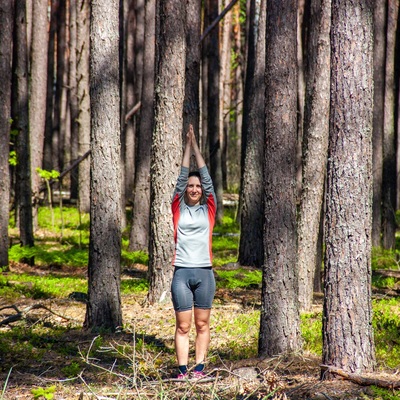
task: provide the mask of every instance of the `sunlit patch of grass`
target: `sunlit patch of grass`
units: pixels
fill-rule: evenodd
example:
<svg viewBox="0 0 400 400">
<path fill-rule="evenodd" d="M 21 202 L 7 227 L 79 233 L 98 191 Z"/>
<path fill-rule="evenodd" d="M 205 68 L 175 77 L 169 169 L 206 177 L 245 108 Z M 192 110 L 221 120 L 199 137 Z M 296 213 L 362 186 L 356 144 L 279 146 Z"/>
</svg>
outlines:
<svg viewBox="0 0 400 400">
<path fill-rule="evenodd" d="M 132 265 L 136 263 L 146 265 L 148 265 L 149 258 L 148 254 L 142 251 L 139 251 L 131 252 L 123 248 L 122 251 L 122 260 L 121 260 L 123 265 Z"/>
<path fill-rule="evenodd" d="M 0 275 L 0 296 L 9 299 L 16 299 L 21 297 L 22 295 L 28 298 L 36 299 L 59 298 L 65 298 L 72 292 L 87 292 L 87 279 L 79 277 L 71 277 L 47 275 L 45 276 L 22 274 L 8 274 L 6 275 Z"/>
<path fill-rule="evenodd" d="M 215 349 L 211 348 L 211 359 L 213 356 L 213 350 L 217 352 L 219 357 L 223 359 L 232 360 L 243 359 L 257 356 L 258 348 L 259 322 L 260 314 L 258 310 L 254 310 L 246 313 L 237 312 L 237 313 L 231 311 L 227 312 L 218 308 L 212 312 L 211 323 L 212 330 L 215 329 L 215 340 L 212 339 L 211 344 Z"/>
<path fill-rule="evenodd" d="M 136 293 L 148 291 L 149 285 L 149 283 L 147 279 L 125 279 L 121 281 L 121 293 L 124 294 Z"/>
<path fill-rule="evenodd" d="M 70 229 L 75 231 L 80 230 L 84 232 L 87 235 L 89 231 L 90 221 L 90 217 L 88 213 L 83 213 L 79 214 L 77 207 L 64 206 L 61 208 L 57 206 L 53 208 L 54 216 L 54 227 L 53 225 L 52 216 L 50 212 L 48 207 L 39 207 L 38 211 L 38 215 L 39 227 L 45 229 L 54 230 L 60 232 L 61 228 L 66 229 Z"/>
<path fill-rule="evenodd" d="M 322 355 L 322 312 L 317 312 L 313 313 L 305 313 L 301 315 L 301 329 L 303 341 L 303 348 L 304 350 L 317 355 Z"/>
<path fill-rule="evenodd" d="M 217 281 L 217 288 L 223 288 L 232 289 L 239 288 L 252 287 L 256 288 L 261 285 L 262 277 L 262 270 L 246 270 L 241 268 L 234 270 L 217 270 L 215 271 L 219 278 Z"/>
<path fill-rule="evenodd" d="M 380 364 L 386 365 L 391 368 L 399 367 L 400 363 L 400 300 L 396 298 L 390 299 L 373 300 L 373 322 L 375 342 L 377 359 Z"/>
<path fill-rule="evenodd" d="M 399 265 L 400 253 L 398 250 L 382 249 L 384 248 L 374 247 L 371 254 L 371 260 L 372 270 L 383 269 L 399 269 Z"/>
</svg>

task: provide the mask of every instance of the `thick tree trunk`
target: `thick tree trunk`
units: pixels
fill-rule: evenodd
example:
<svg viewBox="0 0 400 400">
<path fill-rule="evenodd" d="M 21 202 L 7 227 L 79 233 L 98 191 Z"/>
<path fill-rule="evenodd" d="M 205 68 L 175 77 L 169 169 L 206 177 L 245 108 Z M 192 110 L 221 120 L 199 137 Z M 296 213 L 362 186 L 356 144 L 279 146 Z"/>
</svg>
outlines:
<svg viewBox="0 0 400 400">
<path fill-rule="evenodd" d="M 89 72 L 89 38 L 90 16 L 90 5 L 89 0 L 76 0 L 77 11 L 76 15 L 77 21 L 76 67 L 77 85 L 77 93 L 79 109 L 77 123 L 78 121 L 78 156 L 81 157 L 90 150 L 90 135 L 91 123 L 90 119 Z M 79 210 L 86 213 L 90 211 L 90 155 L 78 165 L 78 190 Z"/>
<path fill-rule="evenodd" d="M 265 207 L 264 230 L 264 259 L 262 289 L 262 303 L 260 321 L 259 356 L 269 356 L 289 352 L 298 351 L 301 347 L 300 323 L 298 301 L 296 262 L 297 249 L 296 238 L 296 160 L 297 138 L 297 0 L 274 0 L 268 2 L 266 25 L 266 63 L 265 74 L 266 78 L 265 127 L 265 162 L 264 193 Z"/>
<path fill-rule="evenodd" d="M 383 174 L 382 197 L 382 219 L 383 231 L 382 244 L 385 249 L 395 249 L 396 243 L 395 237 L 396 227 L 395 213 L 396 209 L 397 187 L 396 164 L 395 117 L 395 95 L 396 91 L 395 70 L 396 37 L 399 0 L 389 0 L 387 12 L 387 34 L 385 68 L 384 106 L 383 127 Z"/>
<path fill-rule="evenodd" d="M 33 246 L 34 242 L 32 215 L 31 186 L 30 153 L 29 126 L 28 85 L 28 68 L 27 45 L 26 18 L 26 4 L 25 0 L 16 0 L 15 5 L 15 19 L 13 49 L 14 71 L 16 87 L 14 88 L 16 101 L 13 113 L 13 119 L 15 123 L 15 127 L 18 131 L 17 142 L 17 190 L 16 197 L 18 201 L 18 215 L 20 234 L 20 241 L 23 246 Z"/>
<path fill-rule="evenodd" d="M 373 70 L 372 1 L 332 0 L 332 26 L 331 35 L 332 57 L 330 132 L 327 177 L 326 241 L 325 262 L 323 329 L 323 364 L 342 368 L 346 371 L 356 373 L 368 372 L 374 368 L 375 360 L 372 326 L 371 283 L 371 237 L 372 203 L 372 130 L 373 108 Z"/>
<path fill-rule="evenodd" d="M 307 52 L 308 56 L 306 70 L 306 105 L 304 118 L 304 132 L 303 149 L 304 147 L 302 189 L 298 223 L 298 262 L 299 284 L 299 298 L 300 308 L 305 311 L 310 311 L 312 303 L 314 274 L 317 266 L 317 249 L 320 227 L 321 209 L 323 201 L 328 146 L 329 124 L 330 50 L 330 38 L 331 0 L 313 0 L 310 5 L 309 32 L 307 39 Z"/>
<path fill-rule="evenodd" d="M 119 53 L 119 2 L 115 0 L 106 2 L 100 1 L 91 1 L 92 12 L 91 17 L 90 91 L 91 103 L 91 205 L 90 216 L 91 220 L 90 233 L 88 279 L 88 299 L 85 323 L 86 328 L 94 329 L 105 328 L 113 331 L 122 325 L 122 316 L 120 292 L 121 219 L 121 205 L 120 104 Z"/>
<path fill-rule="evenodd" d="M 133 209 L 132 224 L 129 247 L 130 251 L 135 251 L 140 250 L 148 252 L 149 247 L 150 213 L 150 193 L 149 182 L 151 145 L 152 141 L 151 132 L 153 131 L 154 119 L 154 76 L 155 44 L 154 40 L 155 32 L 155 0 L 146 0 L 145 9 L 144 66 L 143 84 L 141 102 L 142 106 L 140 117 L 139 134 L 137 142 L 137 160 L 135 172 L 135 179 Z"/>
<path fill-rule="evenodd" d="M 11 1 L 0 2 L 0 19 L 2 22 L 2 26 L 0 30 L 0 75 L 2 78 L 0 84 L 0 268 L 4 267 L 8 268 L 8 261 L 9 239 L 8 233 L 9 217 L 10 185 L 9 153 L 10 149 L 10 130 L 11 108 L 11 89 L 12 73 L 11 69 L 12 53 L 11 39 L 13 36 L 13 5 Z"/>
<path fill-rule="evenodd" d="M 263 240 L 264 194 L 262 189 L 263 185 L 264 139 L 265 135 L 265 112 L 260 112 L 259 107 L 265 103 L 265 84 L 264 80 L 265 66 L 265 37 L 266 7 L 265 0 L 262 0 L 257 13 L 256 6 L 256 0 L 251 0 L 251 15 L 249 36 L 245 91 L 244 96 L 242 143 L 242 171 L 241 194 L 241 231 L 239 247 L 239 256 L 238 260 L 241 265 L 247 265 L 261 267 L 263 263 Z M 256 14 L 260 14 L 256 32 L 254 21 Z"/>
<path fill-rule="evenodd" d="M 31 173 L 33 204 L 33 216 L 34 226 L 37 227 L 37 211 L 39 200 L 39 191 L 41 180 L 36 168 L 42 168 L 46 113 L 47 80 L 48 38 L 48 0 L 35 0 L 33 3 L 33 16 L 32 21 L 33 25 L 32 32 L 30 74 L 30 90 L 29 117 L 30 144 L 31 150 Z"/>
<path fill-rule="evenodd" d="M 157 59 L 156 65 L 155 108 L 155 122 L 151 160 L 151 184 L 150 251 L 149 269 L 150 285 L 148 296 L 149 303 L 159 302 L 165 299 L 170 289 L 172 274 L 172 258 L 174 249 L 172 223 L 172 217 L 170 207 L 172 195 L 181 164 L 182 144 L 182 131 L 183 115 L 185 60 L 185 4 L 180 0 L 160 0 L 158 6 L 159 21 L 157 27 L 157 45 L 156 49 Z"/>
<path fill-rule="evenodd" d="M 384 106 L 385 57 L 386 39 L 386 20 L 387 0 L 375 0 L 374 5 L 374 100 L 373 123 L 373 195 L 372 234 L 372 246 L 380 247 L 382 242 L 381 238 L 382 230 L 382 182 L 383 174 L 382 170 L 383 166 L 383 128 Z"/>
</svg>

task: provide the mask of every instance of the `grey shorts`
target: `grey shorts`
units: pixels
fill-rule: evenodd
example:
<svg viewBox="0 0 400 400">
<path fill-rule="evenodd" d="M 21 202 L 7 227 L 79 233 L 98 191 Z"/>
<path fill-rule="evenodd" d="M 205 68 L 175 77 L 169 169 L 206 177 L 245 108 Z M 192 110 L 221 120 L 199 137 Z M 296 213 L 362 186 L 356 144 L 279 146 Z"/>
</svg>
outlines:
<svg viewBox="0 0 400 400">
<path fill-rule="evenodd" d="M 212 303 L 215 293 L 216 287 L 214 275 L 213 271 L 211 267 L 203 268 L 197 268 L 175 267 L 171 288 L 172 299 L 175 312 L 176 311 L 184 311 L 191 310 L 193 306 L 196 308 L 209 309 L 212 307 Z"/>
</svg>

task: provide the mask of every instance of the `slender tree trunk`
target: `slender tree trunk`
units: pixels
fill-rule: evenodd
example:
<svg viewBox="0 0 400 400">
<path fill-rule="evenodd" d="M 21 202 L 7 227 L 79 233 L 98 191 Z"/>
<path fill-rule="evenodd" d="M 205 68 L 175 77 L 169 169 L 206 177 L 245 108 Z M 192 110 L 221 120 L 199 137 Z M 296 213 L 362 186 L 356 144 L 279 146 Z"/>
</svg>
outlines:
<svg viewBox="0 0 400 400">
<path fill-rule="evenodd" d="M 197 138 L 199 138 L 200 129 L 199 125 L 200 121 L 200 102 L 199 93 L 200 73 L 201 51 L 200 53 L 201 13 L 201 1 L 197 0 L 186 0 L 186 44 L 187 48 L 186 53 L 185 95 L 183 115 L 183 135 L 185 135 L 189 128 L 189 125 L 192 124 Z"/>
<path fill-rule="evenodd" d="M 78 151 L 79 141 L 79 125 L 78 121 L 79 113 L 79 108 L 77 90 L 77 9 L 77 0 L 69 0 L 69 49 L 69 82 L 68 86 L 69 92 L 70 121 L 71 141 L 71 153 L 70 157 L 72 161 L 78 160 L 79 155 Z M 78 169 L 73 169 L 70 174 L 71 179 L 70 184 L 70 198 L 75 200 L 78 199 L 79 188 L 78 187 Z"/>
<path fill-rule="evenodd" d="M 10 174 L 9 161 L 10 141 L 11 99 L 11 90 L 12 72 L 11 68 L 12 62 L 12 41 L 9 39 L 13 37 L 13 3 L 10 1 L 0 2 L 0 19 L 2 22 L 2 26 L 0 30 L 0 74 L 1 78 L 0 87 L 0 268 L 4 267 L 8 268 L 8 260 L 9 238 L 8 234 L 9 216 L 10 188 Z"/>
<path fill-rule="evenodd" d="M 173 190 L 178 175 L 181 162 L 182 144 L 183 105 L 185 92 L 184 81 L 186 48 L 185 47 L 185 14 L 184 3 L 180 0 L 159 0 L 158 9 L 159 22 L 157 26 L 156 68 L 155 105 L 155 125 L 153 133 L 153 140 L 151 160 L 151 201 L 149 267 L 150 286 L 148 296 L 149 303 L 153 303 L 163 301 L 169 291 L 172 277 L 172 258 L 174 249 L 172 223 L 172 219 L 170 207 Z"/>
<path fill-rule="evenodd" d="M 151 134 L 154 124 L 154 81 L 155 47 L 154 36 L 155 38 L 155 0 L 146 0 L 145 9 L 144 66 L 143 84 L 141 101 L 142 107 L 140 118 L 139 134 L 137 142 L 138 147 L 136 162 L 132 225 L 130 236 L 129 250 L 133 251 L 141 250 L 148 252 L 149 246 L 150 214 L 150 199 L 149 176 L 150 172 L 151 138 Z"/>
<path fill-rule="evenodd" d="M 16 85 L 15 89 L 16 97 L 16 105 L 13 118 L 15 122 L 15 127 L 18 131 L 17 142 L 17 191 L 20 238 L 21 246 L 33 246 L 34 242 L 32 215 L 31 186 L 30 153 L 29 126 L 28 85 L 28 69 L 27 46 L 26 17 L 26 4 L 25 0 L 15 0 L 15 7 L 14 46 L 13 60 L 15 60 L 14 69 L 14 73 L 16 77 Z"/>
<path fill-rule="evenodd" d="M 88 301 L 84 326 L 89 329 L 96 330 L 102 328 L 114 331 L 122 325 L 122 316 L 120 292 L 121 219 L 121 209 L 120 106 L 119 51 L 119 0 L 112 0 L 105 2 L 99 0 L 90 2 L 92 8 L 90 30 L 91 39 L 90 68 L 91 130 L 91 205 L 90 216 L 91 220 L 90 233 L 88 277 Z"/>
<path fill-rule="evenodd" d="M 376 0 L 374 3 L 374 100 L 373 123 L 373 201 L 372 228 L 372 246 L 381 247 L 382 221 L 382 198 L 383 138 L 384 95 L 385 67 L 386 29 L 386 24 L 387 0 Z"/>
<path fill-rule="evenodd" d="M 33 208 L 33 219 L 34 227 L 37 228 L 37 212 L 39 200 L 39 192 L 41 180 L 36 168 L 42 168 L 46 115 L 47 76 L 48 40 L 48 0 L 35 0 L 33 3 L 33 23 L 31 49 L 30 78 L 30 93 L 29 114 L 30 148 L 31 146 L 31 168 L 32 186 Z"/>
<path fill-rule="evenodd" d="M 89 72 L 89 37 L 90 15 L 90 5 L 89 0 L 76 0 L 77 12 L 76 11 L 77 21 L 77 43 L 76 48 L 77 88 L 78 104 L 79 108 L 77 121 L 78 123 L 78 156 L 81 157 L 90 150 L 90 135 L 91 123 L 90 119 Z M 79 210 L 86 213 L 90 211 L 90 157 L 88 157 L 80 163 L 78 169 Z"/>
<path fill-rule="evenodd" d="M 210 33 L 205 40 L 205 45 L 207 49 L 208 70 L 207 109 L 207 130 L 209 143 L 210 165 L 210 172 L 214 185 L 217 201 L 217 213 L 216 217 L 217 221 L 222 221 L 223 213 L 223 193 L 222 162 L 221 156 L 222 148 L 222 141 L 219 122 L 220 113 L 219 94 L 219 70 L 220 66 L 219 51 L 219 26 L 217 25 Z M 218 14 L 218 3 L 214 0 L 207 0 L 206 5 L 209 21 L 214 21 Z"/>
<path fill-rule="evenodd" d="M 54 89 L 55 81 L 54 77 L 55 69 L 55 41 L 57 26 L 57 20 L 58 0 L 51 0 L 50 5 L 51 8 L 50 19 L 49 40 L 48 47 L 47 89 L 46 104 L 46 120 L 44 144 L 43 169 L 50 170 L 57 167 L 53 162 L 53 138 L 54 134 L 53 127 Z"/>
<path fill-rule="evenodd" d="M 265 39 L 266 5 L 265 0 L 261 1 L 258 11 L 258 18 L 257 31 L 254 22 L 257 13 L 256 1 L 252 0 L 250 12 L 251 17 L 248 44 L 248 52 L 244 100 L 242 142 L 242 175 L 240 203 L 241 207 L 241 229 L 238 260 L 241 265 L 261 267 L 264 259 L 263 240 L 264 192 L 259 189 L 263 187 L 264 139 L 265 135 L 265 112 L 259 112 L 259 105 L 265 104 L 265 84 L 264 80 L 265 66 Z"/>
<path fill-rule="evenodd" d="M 299 282 L 299 298 L 300 306 L 303 311 L 310 311 L 312 304 L 314 276 L 317 264 L 317 249 L 320 227 L 321 209 L 324 197 L 324 186 L 326 171 L 329 129 L 329 123 L 330 51 L 330 38 L 331 0 L 312 0 L 310 4 L 309 33 L 307 40 L 307 49 L 308 59 L 306 71 L 306 103 L 304 125 L 304 145 L 302 190 L 298 224 L 298 260 Z"/>
<path fill-rule="evenodd" d="M 296 240 L 296 165 L 297 129 L 297 1 L 289 0 L 274 0 L 268 2 L 266 25 L 266 63 L 265 74 L 266 78 L 265 127 L 265 159 L 264 194 L 265 206 L 264 229 L 264 258 L 260 323 L 259 352 L 260 356 L 271 356 L 282 353 L 297 351 L 301 348 L 300 324 L 297 287 L 298 281 L 296 266 L 297 245 Z"/>
<path fill-rule="evenodd" d="M 383 234 L 382 241 L 384 249 L 395 249 L 396 243 L 395 239 L 396 225 L 395 216 L 397 192 L 396 159 L 395 122 L 395 95 L 396 91 L 395 70 L 395 53 L 398 11 L 399 5 L 399 0 L 388 0 L 387 18 L 387 33 L 385 69 L 384 105 L 383 128 L 383 174 L 382 197 L 382 216 Z"/>
<path fill-rule="evenodd" d="M 326 245 L 325 256 L 324 302 L 323 321 L 323 363 L 337 367 L 353 373 L 369 372 L 374 368 L 375 362 L 374 344 L 372 327 L 371 284 L 371 233 L 372 211 L 372 130 L 373 108 L 373 40 L 372 1 L 332 0 L 331 61 L 331 97 L 330 130 L 327 179 Z"/>
</svg>

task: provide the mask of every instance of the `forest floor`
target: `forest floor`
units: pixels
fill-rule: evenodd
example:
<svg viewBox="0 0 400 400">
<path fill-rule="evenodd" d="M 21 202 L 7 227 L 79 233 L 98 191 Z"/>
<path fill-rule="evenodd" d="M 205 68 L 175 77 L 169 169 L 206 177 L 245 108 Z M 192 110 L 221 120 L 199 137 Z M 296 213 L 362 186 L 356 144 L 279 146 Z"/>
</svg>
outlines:
<svg viewBox="0 0 400 400">
<path fill-rule="evenodd" d="M 45 332 L 36 340 L 44 342 L 49 341 L 47 350 L 35 358 L 28 359 L 18 350 L 31 336 L 24 337 L 23 329 L 19 329 L 14 347 L 7 350 L 0 346 L 0 399 L 86 399 L 261 399 L 265 398 L 284 399 L 336 400 L 341 399 L 377 399 L 369 384 L 360 385 L 348 379 L 320 380 L 321 368 L 321 358 L 314 355 L 306 354 L 266 359 L 229 357 L 223 341 L 229 341 L 229 327 L 218 333 L 213 325 L 210 351 L 213 355 L 207 369 L 209 376 L 202 381 L 176 382 L 170 379 L 175 374 L 173 349 L 174 315 L 171 303 L 151 306 L 144 305 L 145 294 L 123 295 L 123 319 L 129 329 L 119 333 L 101 335 L 101 345 L 95 344 L 98 336 L 81 330 L 85 314 L 85 304 L 72 298 L 44 300 L 21 299 L 14 305 L 20 310 L 26 310 L 30 306 L 40 304 L 40 308 L 33 308 L 25 315 L 27 323 L 45 322 L 46 326 L 68 327 L 56 339 L 47 337 Z M 222 316 L 234 321 L 242 314 L 254 312 L 260 304 L 260 288 L 248 289 L 218 290 L 212 316 L 212 324 L 216 325 Z M 78 274 L 85 277 L 85 270 L 62 268 L 55 270 L 32 268 L 26 265 L 13 263 L 11 270 L 35 274 Z M 385 382 L 398 381 L 392 371 L 380 371 L 369 378 Z M 9 306 L 0 297 L 0 321 L 15 314 L 15 309 L 3 308 Z M 123 277 L 145 276 L 145 266 L 136 265 L 129 271 L 125 271 Z M 0 326 L 0 337 L 12 331 L 20 321 Z M 71 372 L 75 369 L 74 377 L 64 379 L 66 368 Z M 321 299 L 314 304 L 316 311 L 321 309 Z M 95 358 L 90 350 L 95 348 L 97 352 Z M 116 360 L 125 366 L 118 369 Z M 147 353 L 146 348 L 153 348 L 153 353 Z M 154 373 L 158 367 L 160 372 L 157 378 Z M 139 348 L 140 341 L 148 346 Z M 150 377 L 145 378 L 146 367 Z M 141 332 L 139 339 L 134 332 Z M 393 399 L 398 398 L 393 391 Z M 163 357 L 169 358 L 166 364 Z"/>
</svg>

